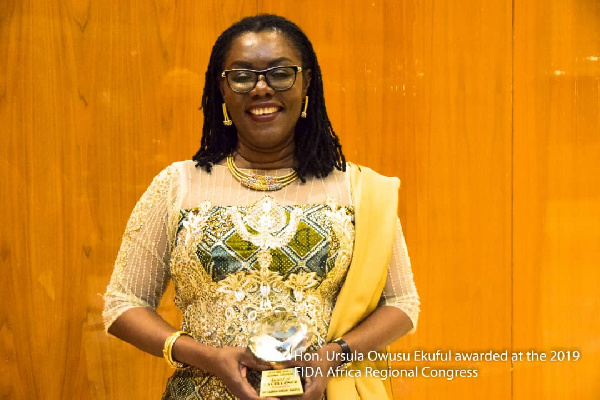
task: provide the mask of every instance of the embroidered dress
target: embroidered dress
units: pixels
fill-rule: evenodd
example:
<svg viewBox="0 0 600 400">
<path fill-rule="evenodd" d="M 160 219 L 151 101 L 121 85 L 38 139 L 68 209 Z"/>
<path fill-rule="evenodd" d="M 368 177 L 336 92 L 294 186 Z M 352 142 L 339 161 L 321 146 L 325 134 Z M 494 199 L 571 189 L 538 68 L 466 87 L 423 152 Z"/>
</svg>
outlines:
<svg viewBox="0 0 600 400">
<path fill-rule="evenodd" d="M 306 183 L 296 182 L 276 192 L 256 192 L 241 186 L 231 175 L 225 166 L 217 165 L 210 174 L 196 167 L 191 160 L 170 165 L 158 175 L 135 207 L 126 229 L 111 281 L 107 290 L 104 316 L 107 329 L 117 317 L 129 308 L 142 306 L 156 308 L 169 280 L 173 280 L 176 292 L 175 304 L 183 313 L 182 329 L 204 344 L 216 346 L 247 346 L 249 329 L 263 315 L 274 310 L 291 310 L 308 321 L 317 334 L 312 344 L 313 349 L 324 344 L 333 308 L 351 260 L 354 241 L 353 207 L 348 174 L 336 170 L 324 179 L 308 178 Z M 419 309 L 419 303 L 399 220 L 388 275 L 380 305 L 399 307 L 407 313 L 416 327 Z M 219 379 L 197 368 L 176 371 L 167 384 L 163 399 L 235 399 Z M 291 170 L 248 171 L 283 176 Z M 249 379 L 255 386 L 258 382 L 258 374 L 250 374 Z"/>
</svg>

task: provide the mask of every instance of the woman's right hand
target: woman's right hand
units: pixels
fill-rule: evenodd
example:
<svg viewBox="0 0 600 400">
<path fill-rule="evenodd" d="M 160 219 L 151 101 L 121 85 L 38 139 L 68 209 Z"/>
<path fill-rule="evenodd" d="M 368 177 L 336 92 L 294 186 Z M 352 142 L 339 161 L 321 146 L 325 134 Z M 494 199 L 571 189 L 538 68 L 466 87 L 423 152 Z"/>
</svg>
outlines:
<svg viewBox="0 0 600 400">
<path fill-rule="evenodd" d="M 258 394 L 247 379 L 246 373 L 248 368 L 259 371 L 273 369 L 270 364 L 257 358 L 248 348 L 242 347 L 225 347 L 223 348 L 217 348 L 214 365 L 211 365 L 210 372 L 221 380 L 234 395 L 242 400 L 255 400 L 262 399 L 279 400 L 276 398 L 260 398 Z"/>
<path fill-rule="evenodd" d="M 246 377 L 247 368 L 258 370 L 272 369 L 270 364 L 257 358 L 248 348 L 240 347 L 227 347 L 221 348 L 205 345 L 188 336 L 180 336 L 173 345 L 172 356 L 176 361 L 195 366 L 216 376 L 226 385 L 233 394 L 243 400 L 256 400 L 261 399 Z M 176 330 L 152 309 L 144 307 L 134 307 L 121 314 L 108 329 L 110 333 L 151 354 L 161 357 L 165 339 Z M 278 400 L 273 397 L 269 400 Z"/>
</svg>

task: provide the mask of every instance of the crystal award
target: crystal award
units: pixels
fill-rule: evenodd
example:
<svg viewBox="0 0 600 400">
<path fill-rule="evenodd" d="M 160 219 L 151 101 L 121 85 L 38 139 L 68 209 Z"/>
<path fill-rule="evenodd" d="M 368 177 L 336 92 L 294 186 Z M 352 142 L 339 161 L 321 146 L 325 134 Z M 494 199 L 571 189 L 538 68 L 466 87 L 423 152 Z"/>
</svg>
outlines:
<svg viewBox="0 0 600 400">
<path fill-rule="evenodd" d="M 310 345 L 315 333 L 311 325 L 303 319 L 296 316 L 294 312 L 273 310 L 255 321 L 250 330 L 248 346 L 257 357 L 265 361 L 274 363 L 288 361 L 300 356 Z M 261 381 L 260 396 L 270 396 L 281 397 L 302 394 L 303 390 L 299 374 L 295 368 L 287 368 L 287 369 L 263 371 Z"/>
</svg>

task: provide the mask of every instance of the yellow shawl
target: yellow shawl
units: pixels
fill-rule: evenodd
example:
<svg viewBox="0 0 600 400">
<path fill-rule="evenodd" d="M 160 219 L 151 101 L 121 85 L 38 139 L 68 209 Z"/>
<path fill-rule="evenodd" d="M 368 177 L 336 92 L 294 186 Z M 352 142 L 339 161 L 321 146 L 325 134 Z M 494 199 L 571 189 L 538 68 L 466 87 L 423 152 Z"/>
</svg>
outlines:
<svg viewBox="0 0 600 400">
<path fill-rule="evenodd" d="M 386 280 L 396 226 L 398 190 L 400 183 L 398 178 L 385 177 L 368 168 L 348 163 L 349 168 L 355 215 L 355 241 L 352 259 L 346 278 L 333 311 L 327 337 L 328 341 L 341 336 L 349 331 L 369 315 L 378 305 Z M 364 368 L 369 366 L 375 369 L 387 368 L 387 363 L 367 361 L 366 356 L 363 362 L 353 362 L 351 369 L 361 369 L 363 377 L 335 377 L 330 379 L 327 388 L 327 400 L 346 400 L 350 399 L 379 400 L 392 398 L 390 381 L 374 377 L 364 377 Z"/>
</svg>

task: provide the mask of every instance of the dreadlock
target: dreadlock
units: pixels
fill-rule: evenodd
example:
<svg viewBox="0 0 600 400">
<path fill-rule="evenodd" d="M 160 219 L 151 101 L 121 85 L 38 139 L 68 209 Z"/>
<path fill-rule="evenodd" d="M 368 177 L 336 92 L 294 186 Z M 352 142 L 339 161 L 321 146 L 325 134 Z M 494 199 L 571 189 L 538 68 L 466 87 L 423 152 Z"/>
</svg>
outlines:
<svg viewBox="0 0 600 400">
<path fill-rule="evenodd" d="M 231 26 L 220 35 L 213 47 L 205 77 L 205 84 L 202 99 L 202 108 L 204 112 L 203 131 L 200 148 L 193 157 L 197 167 L 203 167 L 210 173 L 212 165 L 217 163 L 233 152 L 237 144 L 237 135 L 235 126 L 224 126 L 221 106 L 223 99 L 219 86 L 221 73 L 224 67 L 224 62 L 233 40 L 244 33 L 270 30 L 282 32 L 301 53 L 303 70 L 311 69 L 312 77 L 308 90 L 309 102 L 306 118 L 299 118 L 295 130 L 295 157 L 297 161 L 296 172 L 303 183 L 307 175 L 311 174 L 317 177 L 325 177 L 335 168 L 345 172 L 346 164 L 339 139 L 333 130 L 326 111 L 321 71 L 312 44 L 298 26 L 283 17 L 269 14 L 262 14 L 245 18 Z"/>
</svg>

